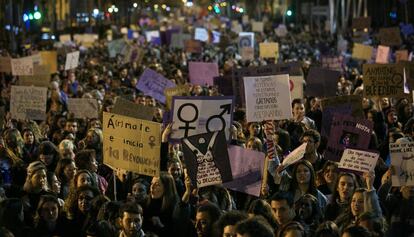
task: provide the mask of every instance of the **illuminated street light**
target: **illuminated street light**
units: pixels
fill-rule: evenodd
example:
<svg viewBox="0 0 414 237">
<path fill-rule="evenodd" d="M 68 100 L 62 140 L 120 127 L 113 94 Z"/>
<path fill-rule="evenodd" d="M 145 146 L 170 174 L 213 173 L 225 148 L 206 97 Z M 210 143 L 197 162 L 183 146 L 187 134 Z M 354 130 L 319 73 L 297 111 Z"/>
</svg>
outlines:
<svg viewBox="0 0 414 237">
<path fill-rule="evenodd" d="M 135 3 L 133 3 L 133 7 L 136 8 L 138 7 L 138 5 L 135 1 Z"/>
</svg>

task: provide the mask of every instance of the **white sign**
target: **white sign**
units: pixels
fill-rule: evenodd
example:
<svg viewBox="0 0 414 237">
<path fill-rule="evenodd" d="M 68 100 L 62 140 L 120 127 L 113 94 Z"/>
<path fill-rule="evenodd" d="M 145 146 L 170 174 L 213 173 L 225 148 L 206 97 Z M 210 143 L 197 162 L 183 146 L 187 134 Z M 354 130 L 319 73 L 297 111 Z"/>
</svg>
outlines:
<svg viewBox="0 0 414 237">
<path fill-rule="evenodd" d="M 303 76 L 295 76 L 289 75 L 290 91 L 292 100 L 296 98 L 303 98 L 303 88 L 304 80 Z"/>
<path fill-rule="evenodd" d="M 287 156 L 283 159 L 282 165 L 286 168 L 286 167 L 291 165 L 297 162 L 302 159 L 305 153 L 307 145 L 307 143 L 304 143 L 298 147 Z"/>
<path fill-rule="evenodd" d="M 98 103 L 96 99 L 84 98 L 69 98 L 67 102 L 69 112 L 74 114 L 75 118 L 98 118 Z"/>
<path fill-rule="evenodd" d="M 343 153 L 342 157 L 338 165 L 339 168 L 361 172 L 369 172 L 373 170 L 374 170 L 376 164 L 379 156 L 379 154 L 370 152 L 352 149 L 345 149 Z"/>
<path fill-rule="evenodd" d="M 246 102 L 246 114 L 247 122 L 261 122 L 265 120 L 277 120 L 288 119 L 292 117 L 292 112 L 290 102 L 291 101 L 290 94 L 290 88 L 289 77 L 288 73 L 283 75 L 278 75 L 255 77 L 243 77 L 244 83 Z"/>
<path fill-rule="evenodd" d="M 46 108 L 47 92 L 47 88 L 41 87 L 16 86 L 12 86 L 11 91 L 10 110 L 12 118 L 26 120 L 24 119 L 39 120 L 44 120 L 46 117 Z"/>
<path fill-rule="evenodd" d="M 393 167 L 395 172 L 392 176 L 392 186 L 414 186 L 414 142 L 403 142 L 398 144 L 396 143 L 391 143 L 389 147 L 390 151 L 391 160 L 391 164 Z"/>
<path fill-rule="evenodd" d="M 151 42 L 153 38 L 160 38 L 160 32 L 158 31 L 146 31 L 145 34 L 147 42 Z"/>
<path fill-rule="evenodd" d="M 180 139 L 186 137 L 204 133 L 216 131 L 224 129 L 227 140 L 228 140 L 230 135 L 229 133 L 232 122 L 233 101 L 233 97 L 228 96 L 212 97 L 173 97 L 172 120 L 173 121 L 171 139 Z"/>
<path fill-rule="evenodd" d="M 79 51 L 75 51 L 75 52 L 68 53 L 66 56 L 65 70 L 68 70 L 73 69 L 77 67 L 79 62 L 79 57 L 80 53 Z"/>
<path fill-rule="evenodd" d="M 255 36 L 253 32 L 240 32 L 239 35 L 239 39 L 238 37 L 239 43 L 238 41 L 239 50 L 240 50 L 245 47 L 255 48 L 254 47 L 254 36 Z"/>
<path fill-rule="evenodd" d="M 197 40 L 204 42 L 207 42 L 209 40 L 209 36 L 208 31 L 204 28 L 195 28 L 195 35 L 194 39 Z"/>
<path fill-rule="evenodd" d="M 217 31 L 212 31 L 213 39 L 212 38 L 212 43 L 220 43 L 221 33 Z"/>
<path fill-rule="evenodd" d="M 255 32 L 263 32 L 264 25 L 263 22 L 259 22 L 256 21 L 252 22 L 252 31 Z"/>
<path fill-rule="evenodd" d="M 30 56 L 26 57 L 24 57 L 15 59 L 11 58 L 11 63 L 12 75 L 17 76 L 26 76 L 33 75 L 33 58 Z"/>
</svg>

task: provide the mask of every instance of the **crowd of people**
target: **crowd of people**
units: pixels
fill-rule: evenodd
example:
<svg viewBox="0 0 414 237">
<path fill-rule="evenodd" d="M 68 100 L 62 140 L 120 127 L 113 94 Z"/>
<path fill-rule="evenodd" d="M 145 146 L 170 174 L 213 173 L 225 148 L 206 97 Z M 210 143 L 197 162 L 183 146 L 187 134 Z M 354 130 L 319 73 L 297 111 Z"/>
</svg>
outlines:
<svg viewBox="0 0 414 237">
<path fill-rule="evenodd" d="M 188 93 L 194 96 L 219 96 L 221 88 L 211 85 L 193 85 L 189 83 L 187 65 L 191 61 L 218 62 L 221 75 L 231 75 L 234 69 L 252 66 L 260 66 L 293 61 L 300 62 L 306 79 L 309 66 L 320 65 L 321 55 L 342 55 L 344 59 L 342 77 L 338 82 L 338 95 L 360 94 L 363 89 L 362 60 L 351 59 L 352 37 L 344 34 L 349 44 L 345 52 L 336 51 L 338 38 L 327 33 L 304 33 L 300 26 L 292 26 L 286 37 L 281 38 L 266 27 L 264 33 L 256 33 L 256 41 L 280 42 L 280 54 L 277 60 L 257 58 L 243 62 L 237 52 L 236 34 L 227 29 L 221 29 L 223 45 L 204 44 L 202 53 L 186 53 L 184 49 L 173 49 L 164 44 L 158 45 L 142 41 L 139 46 L 143 51 L 142 62 L 133 61 L 123 65 L 122 54 L 112 59 L 107 53 L 108 40 L 97 40 L 91 48 L 81 50 L 79 66 L 73 70 L 64 70 L 65 54 L 58 54 L 58 71 L 51 76 L 48 90 L 47 115 L 45 121 L 20 120 L 12 119 L 10 112 L 10 86 L 18 84 L 20 77 L 1 72 L 1 104 L 5 109 L 0 145 L 1 182 L 0 191 L 0 236 L 196 236 L 202 237 L 227 236 L 328 237 L 350 236 L 355 237 L 414 236 L 414 186 L 393 187 L 391 181 L 393 170 L 390 165 L 389 144 L 399 140 L 413 141 L 414 135 L 413 103 L 410 99 L 381 98 L 377 100 L 360 98 L 366 118 L 375 124 L 369 149 L 381 153 L 374 171 L 361 175 L 339 171 L 337 163 L 324 159 L 325 140 L 320 135 L 322 123 L 321 97 L 292 98 L 292 101 L 282 101 L 292 105 L 293 118 L 285 121 L 274 121 L 277 165 L 287 154 L 306 141 L 307 146 L 303 159 L 287 168 L 281 165 L 269 166 L 267 183 L 262 186 L 260 198 L 227 189 L 220 185 L 198 188 L 193 186 L 186 170 L 180 145 L 169 143 L 170 125 L 163 125 L 160 173 L 158 177 L 145 176 L 123 170 L 113 170 L 104 164 L 102 117 L 77 119 L 68 111 L 67 98 L 93 98 L 97 100 L 101 111 L 110 112 L 117 97 L 154 108 L 153 121 L 161 123 L 167 110 L 166 106 L 136 89 L 139 77 L 147 67 L 177 83 L 188 84 Z M 246 111 L 242 108 L 235 108 L 231 144 L 266 153 L 266 133 L 263 123 L 246 122 Z M 16 57 L 29 55 L 45 48 L 34 45 L 17 56 L 3 49 L 2 54 Z M 402 47 L 412 51 L 413 36 L 405 37 Z M 79 50 L 83 46 L 75 43 L 61 52 Z"/>
</svg>

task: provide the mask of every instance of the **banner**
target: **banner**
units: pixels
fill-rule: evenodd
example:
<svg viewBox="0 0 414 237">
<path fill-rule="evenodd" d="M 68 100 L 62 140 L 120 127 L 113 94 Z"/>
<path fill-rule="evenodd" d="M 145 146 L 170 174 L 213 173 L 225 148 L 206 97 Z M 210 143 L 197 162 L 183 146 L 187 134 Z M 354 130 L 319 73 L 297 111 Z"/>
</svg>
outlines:
<svg viewBox="0 0 414 237">
<path fill-rule="evenodd" d="M 227 140 L 231 139 L 229 132 L 232 124 L 233 116 L 232 112 L 234 107 L 233 97 L 227 96 L 209 97 L 211 96 L 198 96 L 196 97 L 173 97 L 173 107 L 171 111 L 172 115 L 171 116 L 173 124 L 172 127 L 172 132 L 170 138 L 175 140 L 198 134 L 216 131 L 224 129 Z"/>
<path fill-rule="evenodd" d="M 148 68 L 143 72 L 135 88 L 141 91 L 146 95 L 148 95 L 165 104 L 166 99 L 164 94 L 164 90 L 167 88 L 174 87 L 175 85 L 173 82 L 167 79 L 163 76 L 152 70 Z"/>
<path fill-rule="evenodd" d="M 348 148 L 352 148 L 362 150 L 368 149 L 372 134 L 373 130 L 373 124 L 371 121 L 364 119 L 359 119 L 352 117 L 348 115 L 338 114 L 334 114 L 331 124 L 330 133 L 326 149 L 324 155 L 324 159 L 331 160 L 337 162 L 340 160 L 344 150 Z"/>
<path fill-rule="evenodd" d="M 201 86 L 210 85 L 214 85 L 214 77 L 218 77 L 219 75 L 218 63 L 200 62 L 189 62 L 188 68 L 189 72 L 189 78 L 191 83 L 195 85 L 203 85 Z"/>
<path fill-rule="evenodd" d="M 337 90 L 337 84 L 341 76 L 341 72 L 322 68 L 315 67 L 311 67 L 308 73 L 306 84 L 305 92 L 306 96 L 314 96 L 319 97 L 323 96 L 325 97 L 336 96 Z"/>
<path fill-rule="evenodd" d="M 259 197 L 261 189 L 261 183 L 263 175 L 263 168 L 265 160 L 265 154 L 261 152 L 256 151 L 243 148 L 244 147 L 230 145 L 228 148 L 228 153 L 230 161 L 232 175 L 233 177 L 233 181 L 224 183 L 223 186 L 228 189 L 248 194 L 254 196 Z"/>
<path fill-rule="evenodd" d="M 68 70 L 73 69 L 77 67 L 79 62 L 79 58 L 80 52 L 78 51 L 74 51 L 76 52 L 69 53 L 66 55 L 65 70 Z"/>
<path fill-rule="evenodd" d="M 68 98 L 67 104 L 69 112 L 74 114 L 75 118 L 79 118 L 83 119 L 86 118 L 99 118 L 98 111 L 99 110 L 98 103 L 96 99 L 82 98 Z"/>
<path fill-rule="evenodd" d="M 26 120 L 24 119 L 37 120 L 44 120 L 46 117 L 47 88 L 39 87 L 17 86 L 12 86 L 11 89 L 10 110 L 12 118 L 17 119 Z"/>
<path fill-rule="evenodd" d="M 391 46 L 400 46 L 402 43 L 402 41 L 399 27 L 393 27 L 389 28 L 380 28 L 379 33 L 379 38 L 382 45 Z"/>
<path fill-rule="evenodd" d="M 152 121 L 154 114 L 154 109 L 153 107 L 136 104 L 131 101 L 124 99 L 120 97 L 117 97 L 113 108 L 111 111 L 113 113 L 133 118 L 145 120 Z"/>
<path fill-rule="evenodd" d="M 414 186 L 414 142 L 403 142 L 398 144 L 396 143 L 392 143 L 389 145 L 391 160 L 391 164 L 393 167 L 395 172 L 392 176 L 392 186 L 398 186 L 396 187 L 407 186 Z"/>
<path fill-rule="evenodd" d="M 15 58 L 17 59 L 13 58 L 11 60 L 11 67 L 12 75 L 15 76 L 33 75 L 33 60 L 31 56 L 27 56 L 29 57 Z"/>
<path fill-rule="evenodd" d="M 290 93 L 289 74 L 285 74 L 283 75 L 279 75 L 256 77 L 244 77 L 244 81 L 246 104 L 246 116 L 247 122 L 261 122 L 265 120 L 277 120 L 288 119 L 292 117 L 292 112 L 290 103 L 286 103 L 291 101 Z"/>
<path fill-rule="evenodd" d="M 389 64 L 363 64 L 363 69 L 364 97 L 373 97 L 377 96 L 384 97 L 399 97 L 404 96 L 404 82 L 406 81 L 404 69 L 403 65 Z"/>
<path fill-rule="evenodd" d="M 390 47 L 379 45 L 377 51 L 376 59 L 375 61 L 376 63 L 385 64 L 389 62 L 390 51 Z"/>
<path fill-rule="evenodd" d="M 307 143 L 304 143 L 302 144 L 290 153 L 284 158 L 282 164 L 284 167 L 285 168 L 293 164 L 294 164 L 303 158 L 306 151 Z"/>
<path fill-rule="evenodd" d="M 159 176 L 160 168 L 161 131 L 161 124 L 149 121 L 142 120 L 115 114 L 104 112 L 103 115 L 103 137 L 104 163 L 112 167 L 123 169 L 140 174 L 150 176 Z"/>
<path fill-rule="evenodd" d="M 374 170 L 378 159 L 380 154 L 376 153 L 370 152 L 352 149 L 346 149 L 343 153 L 342 157 L 338 165 L 338 168 L 343 169 L 355 171 L 363 173 L 368 172 L 370 172 Z"/>
<path fill-rule="evenodd" d="M 12 72 L 11 59 L 10 57 L 1 57 L 0 55 L 0 72 L 10 73 Z"/>
<path fill-rule="evenodd" d="M 165 89 L 164 92 L 166 99 L 166 105 L 168 110 L 170 110 L 172 106 L 172 97 L 175 96 L 190 96 L 190 90 L 189 85 L 179 85 L 179 86 L 168 88 Z"/>
<path fill-rule="evenodd" d="M 217 184 L 221 184 L 232 180 L 232 174 L 227 147 L 226 139 L 223 131 L 217 131 L 213 132 L 207 133 L 192 136 L 182 139 L 182 143 L 184 156 L 184 162 L 185 162 L 188 174 L 193 184 L 199 188 Z"/>
<path fill-rule="evenodd" d="M 373 51 L 373 47 L 357 43 L 354 43 L 352 58 L 364 60 L 370 60 L 372 57 Z"/>
<path fill-rule="evenodd" d="M 277 43 L 260 43 L 259 46 L 260 53 L 260 57 L 265 58 L 278 58 L 279 48 L 279 44 Z"/>
</svg>

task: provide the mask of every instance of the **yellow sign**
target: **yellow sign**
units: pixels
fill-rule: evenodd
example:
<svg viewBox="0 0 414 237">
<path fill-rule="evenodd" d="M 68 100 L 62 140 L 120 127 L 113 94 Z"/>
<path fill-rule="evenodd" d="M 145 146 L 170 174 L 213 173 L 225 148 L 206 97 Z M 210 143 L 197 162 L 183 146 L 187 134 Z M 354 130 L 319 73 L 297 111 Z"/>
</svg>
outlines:
<svg viewBox="0 0 414 237">
<path fill-rule="evenodd" d="M 365 45 L 357 43 L 354 44 L 354 45 L 352 57 L 358 59 L 367 60 L 371 59 L 373 51 L 373 48 L 370 46 Z"/>
<path fill-rule="evenodd" d="M 41 65 L 48 65 L 50 70 L 49 69 L 50 73 L 54 73 L 58 71 L 57 66 L 57 51 L 40 51 L 41 58 L 42 62 Z"/>
<path fill-rule="evenodd" d="M 260 53 L 260 57 L 265 58 L 277 58 L 278 54 L 279 47 L 278 43 L 260 43 L 259 45 Z"/>
<path fill-rule="evenodd" d="M 172 97 L 175 96 L 189 96 L 190 94 L 188 85 L 181 85 L 171 88 L 166 88 L 164 91 L 164 93 L 166 97 L 166 105 L 169 111 L 171 109 L 172 101 Z"/>
<path fill-rule="evenodd" d="M 104 140 L 103 144 L 104 152 L 104 163 L 112 167 L 123 169 L 143 175 L 154 176 L 159 176 L 160 168 L 161 124 L 150 121 L 142 120 L 110 113 L 103 112 L 103 136 Z"/>
</svg>

